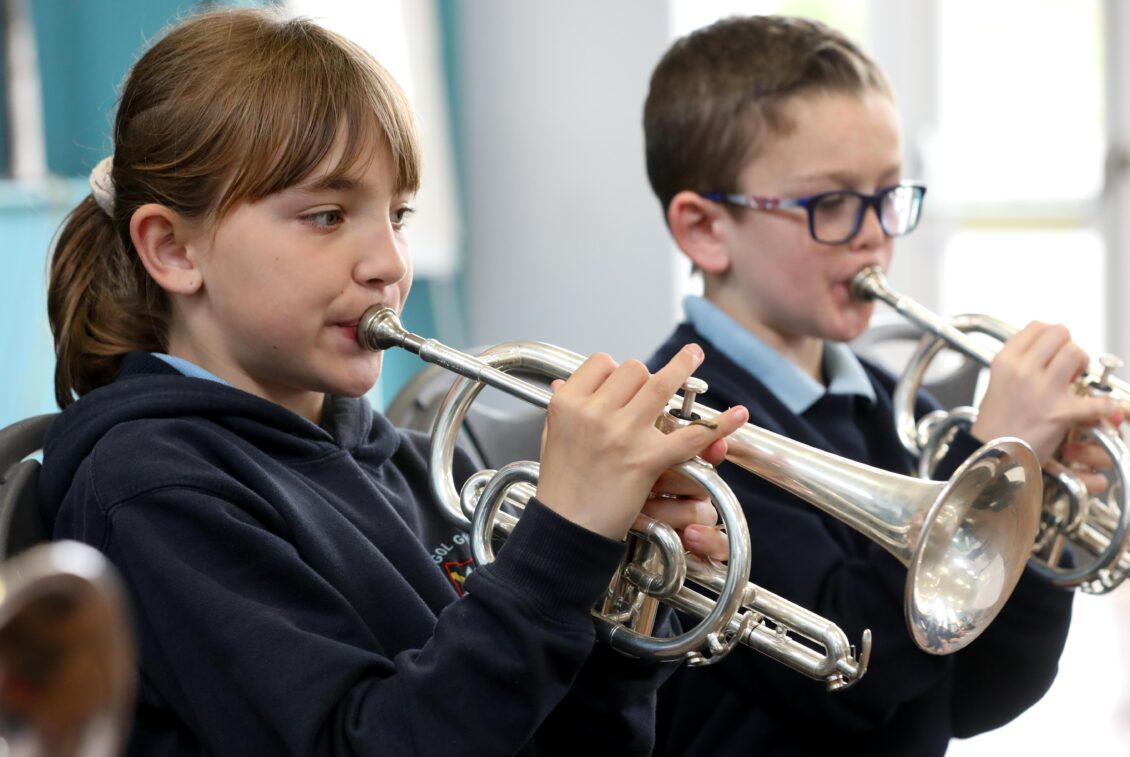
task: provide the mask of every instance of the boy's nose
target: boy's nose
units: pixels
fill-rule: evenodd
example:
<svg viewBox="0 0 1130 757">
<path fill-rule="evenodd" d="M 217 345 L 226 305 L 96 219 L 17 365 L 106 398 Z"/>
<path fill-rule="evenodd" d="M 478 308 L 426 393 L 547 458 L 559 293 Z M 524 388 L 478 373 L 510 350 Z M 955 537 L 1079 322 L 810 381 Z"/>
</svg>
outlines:
<svg viewBox="0 0 1130 757">
<path fill-rule="evenodd" d="M 850 244 L 852 249 L 863 250 L 872 249 L 882 244 L 887 237 L 879 220 L 879 208 L 872 206 L 865 210 L 857 235 L 852 239 Z"/>
</svg>

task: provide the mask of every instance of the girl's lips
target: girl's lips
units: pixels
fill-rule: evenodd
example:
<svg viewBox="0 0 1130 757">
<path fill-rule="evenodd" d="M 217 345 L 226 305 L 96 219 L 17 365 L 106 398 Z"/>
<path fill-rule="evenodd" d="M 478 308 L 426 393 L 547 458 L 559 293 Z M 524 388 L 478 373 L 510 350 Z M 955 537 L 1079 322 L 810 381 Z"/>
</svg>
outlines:
<svg viewBox="0 0 1130 757">
<path fill-rule="evenodd" d="M 358 322 L 355 321 L 350 323 L 340 323 L 335 325 L 343 332 L 343 334 L 348 338 L 355 343 L 357 342 L 358 328 Z"/>
</svg>

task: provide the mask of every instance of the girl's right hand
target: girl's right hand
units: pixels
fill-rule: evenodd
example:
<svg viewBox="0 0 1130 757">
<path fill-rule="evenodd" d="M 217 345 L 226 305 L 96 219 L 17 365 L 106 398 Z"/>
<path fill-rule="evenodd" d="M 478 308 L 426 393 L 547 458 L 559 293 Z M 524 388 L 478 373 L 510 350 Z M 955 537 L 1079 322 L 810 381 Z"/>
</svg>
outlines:
<svg viewBox="0 0 1130 757">
<path fill-rule="evenodd" d="M 553 382 L 554 395 L 547 410 L 537 494 L 539 500 L 566 519 L 609 538 L 622 539 L 645 503 L 655 483 L 666 470 L 710 450 L 745 423 L 749 414 L 742 406 L 732 408 L 716 416 L 716 428 L 693 424 L 664 435 L 654 424 L 669 400 L 699 365 L 704 355 L 697 345 L 687 345 L 654 375 L 640 361 L 630 360 L 619 366 L 609 355 L 600 352 L 588 358 L 568 380 Z"/>
</svg>

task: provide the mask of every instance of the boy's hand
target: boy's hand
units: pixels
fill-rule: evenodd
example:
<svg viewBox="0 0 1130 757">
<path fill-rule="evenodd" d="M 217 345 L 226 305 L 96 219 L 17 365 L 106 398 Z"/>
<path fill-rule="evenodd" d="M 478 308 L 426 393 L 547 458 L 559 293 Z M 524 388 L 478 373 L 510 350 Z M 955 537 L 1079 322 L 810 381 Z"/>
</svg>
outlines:
<svg viewBox="0 0 1130 757">
<path fill-rule="evenodd" d="M 1064 326 L 1032 322 L 1006 342 L 992 362 L 989 384 L 976 421 L 971 430 L 974 436 L 983 440 L 1004 436 L 1017 436 L 1031 445 L 1042 464 L 1052 458 L 1069 430 L 1075 426 L 1091 426 L 1108 419 L 1120 418 L 1114 402 L 1106 398 L 1079 395 L 1076 382 L 1089 363 L 1088 355 L 1070 339 L 1070 334 Z"/>
<path fill-rule="evenodd" d="M 1072 431 L 1056 453 L 1056 459 L 1068 466 L 1069 470 L 1081 480 L 1090 494 L 1101 494 L 1109 488 L 1111 482 L 1103 472 L 1112 468 L 1113 462 L 1107 451 L 1087 434 L 1077 434 Z M 1114 425 L 1121 423 L 1121 418 Z"/>
<path fill-rule="evenodd" d="M 621 540 L 665 471 L 703 452 L 717 458 L 722 439 L 744 424 L 749 415 L 743 407 L 732 408 L 716 417 L 716 429 L 694 424 L 664 435 L 654 423 L 671 398 L 702 361 L 702 350 L 689 344 L 653 376 L 638 360 L 618 365 L 606 354 L 594 354 L 566 381 L 553 382 L 554 394 L 547 411 L 537 495 L 542 502 L 566 518 L 592 531 Z"/>
</svg>

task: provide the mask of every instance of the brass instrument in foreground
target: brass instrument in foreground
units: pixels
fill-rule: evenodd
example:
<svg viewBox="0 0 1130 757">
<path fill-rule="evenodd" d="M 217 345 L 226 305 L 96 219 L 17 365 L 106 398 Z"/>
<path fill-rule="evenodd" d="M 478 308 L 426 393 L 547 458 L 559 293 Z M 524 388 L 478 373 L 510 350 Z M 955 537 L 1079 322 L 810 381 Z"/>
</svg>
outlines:
<svg viewBox="0 0 1130 757">
<path fill-rule="evenodd" d="M 124 595 L 114 572 L 103 556 L 91 547 L 71 540 L 39 544 L 5 562 L 0 573 L 0 715 L 4 720 L 3 753 L 58 757 L 108 757 L 121 753 L 134 695 L 135 675 L 131 636 L 126 620 Z"/>
<path fill-rule="evenodd" d="M 1088 593 L 1106 593 L 1120 584 L 1130 573 L 1130 451 L 1115 429 L 1099 426 L 1084 431 L 1103 449 L 1111 461 L 1106 499 L 1092 497 L 1066 466 L 1054 461 L 1045 466 L 1045 473 L 1056 485 L 1046 486 L 1039 534 L 1033 545 L 1032 568 L 1056 585 L 1079 588 Z M 919 342 L 897 384 L 893 399 L 896 427 L 904 447 L 919 459 L 919 475 L 929 477 L 945 452 L 947 442 L 958 425 L 971 426 L 977 416 L 976 408 L 964 407 L 930 413 L 917 422 L 914 415 L 915 402 L 929 363 L 948 346 L 987 368 L 997 352 L 969 335 L 980 332 L 1002 343 L 1018 332 L 1015 328 L 987 315 L 963 315 L 945 320 L 913 300 L 892 290 L 881 270 L 872 266 L 858 272 L 852 282 L 853 295 L 862 300 L 881 300 L 926 333 Z M 1130 385 L 1110 375 L 1117 363 L 1106 356 L 1079 377 L 1080 392 L 1109 396 L 1124 407 L 1130 408 Z M 1077 565 L 1063 568 L 1060 564 L 1064 550 L 1070 551 Z"/>
<path fill-rule="evenodd" d="M 1034 453 L 1020 440 L 999 440 L 982 448 L 946 483 L 924 482 L 840 458 L 749 424 L 728 438 L 728 458 L 852 525 L 888 549 L 909 568 L 905 595 L 908 627 L 920 648 L 943 655 L 967 645 L 992 621 L 1017 583 L 1037 526 L 1040 475 Z M 743 643 L 835 689 L 854 683 L 867 669 L 871 634 L 865 631 L 859 657 L 837 625 L 749 582 L 749 537 L 741 506 L 712 467 L 694 459 L 676 469 L 704 485 L 728 533 L 730 554 L 726 571 L 684 553 L 677 535 L 666 525 L 641 517 L 633 527 L 629 556 L 610 585 L 602 607 L 592 611 L 601 637 L 615 648 L 631 656 L 706 664 Z M 456 524 L 471 528 L 475 560 L 482 565 L 493 559 L 490 543 L 496 529 L 508 533 L 516 519 L 500 510 L 504 501 L 518 509 L 532 494 L 538 465 L 524 461 L 474 475 L 457 493 L 451 474 L 456 435 L 473 400 L 487 384 L 544 409 L 552 396 L 545 388 L 514 377 L 513 372 L 565 379 L 584 361 L 579 355 L 552 345 L 527 341 L 498 345 L 475 358 L 403 330 L 394 310 L 372 307 L 360 320 L 358 341 L 372 351 L 398 346 L 459 375 L 434 421 L 429 475 L 433 492 Z M 710 421 L 717 413 L 692 401 L 706 386 L 692 378 L 656 422 L 665 433 L 697 420 Z M 677 637 L 660 639 L 650 636 L 657 601 L 702 619 L 698 626 Z M 708 591 L 692 591 L 686 579 Z"/>
</svg>

